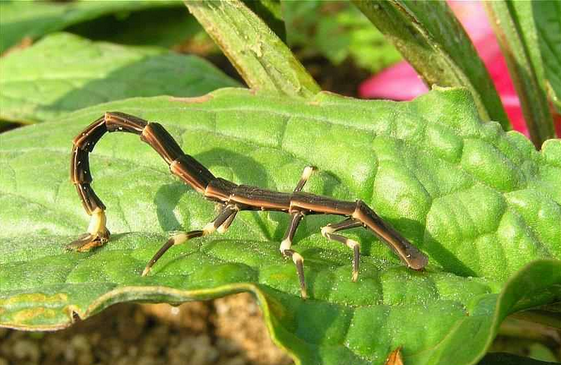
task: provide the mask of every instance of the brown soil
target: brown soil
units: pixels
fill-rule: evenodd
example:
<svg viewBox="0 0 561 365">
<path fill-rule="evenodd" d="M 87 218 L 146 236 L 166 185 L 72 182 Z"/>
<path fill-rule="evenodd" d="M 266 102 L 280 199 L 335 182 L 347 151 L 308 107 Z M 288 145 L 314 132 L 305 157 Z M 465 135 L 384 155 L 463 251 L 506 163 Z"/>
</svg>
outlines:
<svg viewBox="0 0 561 365">
<path fill-rule="evenodd" d="M 116 305 L 87 320 L 80 322 L 65 330 L 47 333 L 19 331 L 0 329 L 0 365 L 66 365 L 100 365 L 104 364 L 119 365 L 208 365 L 212 364 L 229 365 L 287 365 L 292 363 L 291 359 L 272 343 L 262 319 L 261 312 L 250 294 L 239 294 L 207 302 L 194 302 L 175 307 L 165 304 L 144 305 L 132 304 L 122 304 Z"/>
</svg>

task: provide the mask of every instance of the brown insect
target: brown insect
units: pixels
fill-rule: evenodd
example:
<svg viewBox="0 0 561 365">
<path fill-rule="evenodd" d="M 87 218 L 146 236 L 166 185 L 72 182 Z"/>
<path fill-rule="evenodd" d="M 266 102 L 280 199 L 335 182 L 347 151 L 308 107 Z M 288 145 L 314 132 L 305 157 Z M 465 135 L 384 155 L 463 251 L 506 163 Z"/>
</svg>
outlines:
<svg viewBox="0 0 561 365">
<path fill-rule="evenodd" d="M 88 232 L 67 246 L 70 249 L 82 252 L 102 245 L 109 240 L 110 233 L 106 227 L 105 206 L 95 193 L 91 187 L 92 178 L 89 166 L 89 153 L 93 151 L 95 145 L 106 132 L 127 132 L 140 135 L 141 140 L 149 144 L 168 164 L 171 172 L 176 175 L 206 198 L 219 204 L 220 211 L 216 218 L 202 229 L 175 234 L 167 241 L 147 264 L 142 275 L 147 275 L 158 260 L 168 249 L 175 245 L 181 244 L 193 238 L 204 236 L 217 231 L 221 233 L 226 231 L 234 220 L 238 212 L 251 210 L 278 211 L 290 214 L 291 221 L 280 247 L 281 254 L 292 259 L 296 267 L 300 283 L 302 298 L 307 297 L 303 263 L 303 257 L 291 248 L 293 238 L 299 224 L 304 216 L 314 214 L 325 214 L 345 216 L 346 220 L 323 227 L 321 231 L 322 235 L 331 240 L 338 241 L 353 250 L 352 271 L 352 280 L 356 281 L 358 277 L 360 257 L 360 243 L 336 233 L 348 229 L 360 227 L 370 230 L 391 248 L 408 267 L 417 270 L 423 269 L 427 265 L 428 258 L 382 219 L 363 201 L 344 201 L 301 191 L 315 168 L 307 166 L 293 192 L 289 193 L 273 191 L 252 186 L 236 184 L 232 182 L 215 176 L 204 166 L 191 156 L 184 153 L 172 136 L 159 123 L 150 123 L 140 118 L 120 112 L 108 112 L 89 126 L 73 140 L 72 156 L 70 174 L 86 211 L 91 217 Z"/>
</svg>

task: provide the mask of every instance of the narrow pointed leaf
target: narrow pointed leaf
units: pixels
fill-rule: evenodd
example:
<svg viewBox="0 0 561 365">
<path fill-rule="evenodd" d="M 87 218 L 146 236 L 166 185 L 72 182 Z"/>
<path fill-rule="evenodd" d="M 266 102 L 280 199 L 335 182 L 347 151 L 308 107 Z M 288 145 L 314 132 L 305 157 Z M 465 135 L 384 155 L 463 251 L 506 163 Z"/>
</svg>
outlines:
<svg viewBox="0 0 561 365">
<path fill-rule="evenodd" d="M 533 19 L 537 32 L 541 61 L 543 61 L 544 85 L 551 101 L 553 102 L 557 109 L 558 114 L 561 114 L 561 3 L 554 1 L 536 1 L 531 3 L 533 12 Z"/>
<path fill-rule="evenodd" d="M 0 118 L 7 120 L 27 123 L 42 122 L 49 119 L 53 120 L 64 114 L 90 105 L 137 96 L 152 96 L 166 94 L 177 96 L 199 96 L 221 87 L 240 86 L 237 82 L 227 76 L 208 62 L 195 56 L 178 55 L 164 49 L 129 47 L 100 42 L 94 42 L 69 34 L 61 33 L 49 36 L 27 49 L 9 55 L 0 59 Z"/>
<path fill-rule="evenodd" d="M 309 97 L 320 91 L 319 87 L 298 60 L 294 56 L 290 50 L 265 23 L 239 0 L 225 1 L 218 2 L 209 0 L 186 0 L 185 2 L 190 11 L 197 19 L 233 64 L 251 89 L 273 91 L 283 95 Z"/>
<path fill-rule="evenodd" d="M 504 317 L 513 312 L 558 301 L 561 296 L 561 183 L 561 141 L 551 140 L 538 152 L 520 133 L 505 134 L 497 123 L 482 123 L 467 90 L 436 90 L 409 103 L 362 101 L 321 93 L 309 100 L 239 89 L 223 89 L 202 98 L 180 99 L 165 97 L 128 99 L 88 108 L 49 123 L 33 125 L 0 135 L 0 284 L 0 325 L 24 329 L 56 329 L 70 325 L 74 314 L 84 319 L 115 303 L 134 300 L 179 302 L 209 298 L 247 290 L 256 295 L 274 340 L 294 357 L 297 364 L 383 364 L 391 350 L 401 346 L 406 365 L 472 365 L 484 356 Z M 90 158 L 95 190 L 107 205 L 108 225 L 114 236 L 105 246 L 88 253 L 65 252 L 65 245 L 85 230 L 89 221 L 68 178 L 70 139 L 106 110 L 118 110 L 163 123 L 186 150 L 217 175 L 241 183 L 291 192 L 306 164 L 318 166 L 305 190 L 347 200 L 363 199 L 430 257 L 430 265 L 424 273 L 406 269 L 386 246 L 362 229 L 348 234 L 360 241 L 363 255 L 358 283 L 351 282 L 351 250 L 321 237 L 320 228 L 336 218 L 322 215 L 307 217 L 297 233 L 294 248 L 304 256 L 310 300 L 301 301 L 295 267 L 277 251 L 290 218 L 281 213 L 241 212 L 227 233 L 198 239 L 171 249 L 158 263 L 149 277 L 139 276 L 146 263 L 167 238 L 169 231 L 199 229 L 215 216 L 214 205 L 170 175 L 166 164 L 134 134 L 114 133 L 101 139 Z"/>
<path fill-rule="evenodd" d="M 429 87 L 433 85 L 444 87 L 465 87 L 470 91 L 475 101 L 481 118 L 486 121 L 492 120 L 500 123 L 505 130 L 510 130 L 511 126 L 492 81 L 482 61 L 478 56 L 472 43 L 448 6 L 445 1 L 369 0 L 353 0 L 354 4 L 368 17 L 375 26 L 391 40 L 404 57 L 416 70 Z"/>
<path fill-rule="evenodd" d="M 497 36 L 498 41 L 509 67 L 509 72 L 517 91 L 530 137 L 536 146 L 540 147 L 545 140 L 555 137 L 553 122 L 545 92 L 543 88 L 544 83 L 539 80 L 543 77 L 544 71 L 540 61 L 539 48 L 532 9 L 532 2 L 503 0 L 485 2 L 485 6 L 492 20 L 491 22 Z"/>
</svg>

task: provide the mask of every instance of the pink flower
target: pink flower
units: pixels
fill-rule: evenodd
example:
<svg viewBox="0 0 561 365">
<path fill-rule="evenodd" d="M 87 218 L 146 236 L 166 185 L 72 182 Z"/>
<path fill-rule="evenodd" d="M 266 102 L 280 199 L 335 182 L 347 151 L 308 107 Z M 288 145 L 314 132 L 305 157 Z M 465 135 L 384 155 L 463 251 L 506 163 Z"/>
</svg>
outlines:
<svg viewBox="0 0 561 365">
<path fill-rule="evenodd" d="M 480 56 L 485 64 L 499 94 L 506 112 L 515 130 L 519 131 L 528 136 L 528 132 L 524 120 L 519 100 L 509 74 L 507 66 L 482 4 L 478 1 L 449 1 L 451 8 L 462 23 Z M 359 88 L 359 95 L 364 98 L 377 98 L 399 100 L 409 100 L 428 91 L 416 72 L 405 60 L 395 65 L 386 69 L 362 83 Z M 556 115 L 557 134 L 561 137 L 561 117 Z"/>
</svg>

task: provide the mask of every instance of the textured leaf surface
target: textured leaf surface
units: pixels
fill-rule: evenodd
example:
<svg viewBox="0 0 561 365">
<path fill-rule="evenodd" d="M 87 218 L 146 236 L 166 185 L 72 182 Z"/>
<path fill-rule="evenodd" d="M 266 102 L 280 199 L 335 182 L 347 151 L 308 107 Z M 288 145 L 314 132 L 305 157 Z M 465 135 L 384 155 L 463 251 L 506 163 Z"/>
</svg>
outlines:
<svg viewBox="0 0 561 365">
<path fill-rule="evenodd" d="M 175 0 L 135 0 L 123 1 L 119 0 L 109 1 L 95 1 L 81 0 L 68 3 L 13 1 L 1 1 L 0 6 L 0 25 L 2 29 L 0 33 L 0 53 L 16 44 L 24 38 L 28 37 L 35 39 L 52 32 L 61 30 L 71 25 L 96 18 L 100 16 L 115 13 L 139 10 L 148 8 L 178 6 L 179 2 Z"/>
<path fill-rule="evenodd" d="M 474 47 L 461 25 L 455 17 L 446 2 L 436 1 L 381 0 L 352 0 L 382 33 L 388 37 L 407 60 L 417 71 L 429 87 L 433 85 L 444 87 L 463 87 L 469 89 L 475 101 L 482 119 L 486 121 L 490 120 L 497 121 L 507 130 L 511 129 L 509 121 L 490 77 L 483 63 L 477 54 Z"/>
<path fill-rule="evenodd" d="M 195 56 L 178 55 L 162 49 L 151 49 L 121 46 L 100 42 L 94 42 L 69 34 L 61 33 L 49 36 L 31 47 L 20 52 L 13 53 L 0 60 L 0 118 L 20 122 L 40 122 L 59 117 L 63 114 L 88 106 L 136 96 L 152 96 L 165 94 L 185 97 L 203 95 L 217 88 L 240 85 L 208 62 Z"/>
<path fill-rule="evenodd" d="M 291 96 L 300 96 L 309 97 L 320 91 L 319 87 L 286 45 L 282 41 L 265 23 L 240 0 L 235 0 L 218 2 L 209 0 L 184 0 L 187 6 L 191 12 L 229 59 L 249 86 L 254 89 L 268 91 Z"/>
<path fill-rule="evenodd" d="M 0 325 L 28 329 L 67 327 L 74 313 L 85 318 L 116 302 L 135 300 L 181 302 L 186 300 L 205 299 L 243 290 L 255 293 L 275 340 L 303 364 L 382 364 L 390 351 L 402 345 L 406 364 L 473 364 L 483 356 L 503 318 L 511 312 L 561 300 L 561 229 L 561 142 L 549 141 L 540 153 L 520 133 L 504 134 L 498 124 L 481 124 L 467 91 L 438 89 L 410 103 L 353 100 L 322 93 L 308 101 L 226 88 L 203 98 L 178 100 L 165 97 L 131 99 L 86 109 L 54 122 L 26 127 L 0 135 Z M 238 182 L 286 191 L 292 190 L 304 166 L 311 163 L 319 168 L 305 190 L 345 199 L 363 199 L 430 256 L 430 265 L 424 273 L 409 270 L 369 233 L 361 231 L 349 234 L 361 242 L 364 254 L 358 283 L 351 283 L 351 252 L 341 245 L 324 240 L 318 229 L 335 218 L 327 216 L 309 216 L 297 234 L 295 247 L 304 257 L 311 300 L 301 301 L 294 265 L 281 257 L 278 247 L 288 223 L 287 215 L 271 213 L 241 213 L 227 233 L 193 241 L 174 248 L 159 261 L 150 277 L 139 277 L 143 267 L 173 229 L 199 229 L 215 215 L 213 205 L 171 176 L 157 154 L 132 134 L 114 134 L 101 140 L 91 158 L 94 187 L 106 204 L 112 240 L 102 248 L 85 254 L 64 251 L 64 245 L 86 229 L 88 219 L 68 178 L 70 139 L 106 110 L 119 110 L 164 123 L 185 149 L 219 176 Z"/>
</svg>

